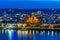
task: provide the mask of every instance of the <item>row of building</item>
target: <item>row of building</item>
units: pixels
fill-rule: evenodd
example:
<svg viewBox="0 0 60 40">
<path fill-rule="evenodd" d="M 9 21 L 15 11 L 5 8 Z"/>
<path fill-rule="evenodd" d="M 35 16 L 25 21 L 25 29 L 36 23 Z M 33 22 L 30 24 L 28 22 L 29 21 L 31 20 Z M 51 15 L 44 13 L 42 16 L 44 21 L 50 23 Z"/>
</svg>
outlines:
<svg viewBox="0 0 60 40">
<path fill-rule="evenodd" d="M 39 22 L 40 23 L 53 24 L 59 24 L 60 22 L 60 14 L 58 13 L 60 13 L 58 9 L 58 11 L 56 10 L 43 10 L 45 9 L 41 10 L 26 10 L 14 9 L 16 10 L 12 9 L 8 9 L 10 10 L 6 9 L 4 10 L 0 10 L 0 23 L 25 23 L 25 22 L 31 15 L 32 19 L 34 17 L 36 17 L 40 19 Z"/>
</svg>

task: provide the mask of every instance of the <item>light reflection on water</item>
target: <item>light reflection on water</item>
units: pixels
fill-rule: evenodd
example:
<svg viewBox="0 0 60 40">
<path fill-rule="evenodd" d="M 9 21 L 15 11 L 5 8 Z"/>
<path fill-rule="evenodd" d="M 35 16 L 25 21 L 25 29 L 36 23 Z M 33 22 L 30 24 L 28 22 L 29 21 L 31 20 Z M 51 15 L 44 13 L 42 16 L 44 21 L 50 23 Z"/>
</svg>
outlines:
<svg viewBox="0 0 60 40">
<path fill-rule="evenodd" d="M 26 31 L 20 30 L 0 30 L 0 40 L 60 40 L 60 32 L 58 31 L 46 31 L 42 30 L 44 31 L 32 30 L 24 30 Z"/>
</svg>

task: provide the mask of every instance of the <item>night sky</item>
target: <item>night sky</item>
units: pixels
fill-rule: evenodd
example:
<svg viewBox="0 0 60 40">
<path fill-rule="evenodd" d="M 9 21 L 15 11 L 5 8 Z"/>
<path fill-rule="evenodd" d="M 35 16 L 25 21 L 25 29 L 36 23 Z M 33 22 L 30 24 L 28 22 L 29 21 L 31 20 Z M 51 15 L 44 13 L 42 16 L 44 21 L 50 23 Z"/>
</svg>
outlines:
<svg viewBox="0 0 60 40">
<path fill-rule="evenodd" d="M 3 8 L 14 8 L 27 9 L 38 9 L 51 8 L 60 8 L 60 0 L 0 0 L 0 9 Z"/>
</svg>

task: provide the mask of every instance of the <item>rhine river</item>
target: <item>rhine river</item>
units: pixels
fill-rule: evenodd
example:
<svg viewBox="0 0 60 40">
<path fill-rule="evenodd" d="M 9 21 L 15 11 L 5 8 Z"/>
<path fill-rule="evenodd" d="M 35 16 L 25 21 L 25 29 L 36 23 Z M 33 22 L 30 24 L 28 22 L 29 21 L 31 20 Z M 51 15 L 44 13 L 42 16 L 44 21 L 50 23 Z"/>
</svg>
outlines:
<svg viewBox="0 0 60 40">
<path fill-rule="evenodd" d="M 28 30 L 30 31 L 26 30 L 25 31 L 23 30 L 7 30 L 3 31 L 5 30 L 0 30 L 0 40 L 60 40 L 60 32 L 58 31 L 46 31 L 42 30 L 44 31 L 32 30 Z"/>
</svg>

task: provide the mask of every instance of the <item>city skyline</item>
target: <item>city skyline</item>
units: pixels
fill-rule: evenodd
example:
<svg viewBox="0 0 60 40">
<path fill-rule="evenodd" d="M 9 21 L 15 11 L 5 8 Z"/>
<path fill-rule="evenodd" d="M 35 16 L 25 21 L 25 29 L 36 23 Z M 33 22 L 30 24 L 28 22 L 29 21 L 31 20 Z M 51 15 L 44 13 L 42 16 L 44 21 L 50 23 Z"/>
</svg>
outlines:
<svg viewBox="0 0 60 40">
<path fill-rule="evenodd" d="M 29 10 L 17 9 L 0 9 L 0 23 L 8 23 L 6 22 L 11 23 L 9 22 L 14 23 L 21 23 L 19 22 L 25 23 L 25 22 L 28 18 L 30 16 L 34 17 L 35 16 L 39 18 L 40 20 L 41 18 L 40 23 L 52 24 L 50 23 L 55 24 L 59 24 L 60 23 L 59 19 L 60 21 L 60 10 L 54 9 L 38 9 L 34 10 L 33 8 L 33 10 Z M 48 17 L 48 18 L 47 19 L 47 17 Z"/>
</svg>

